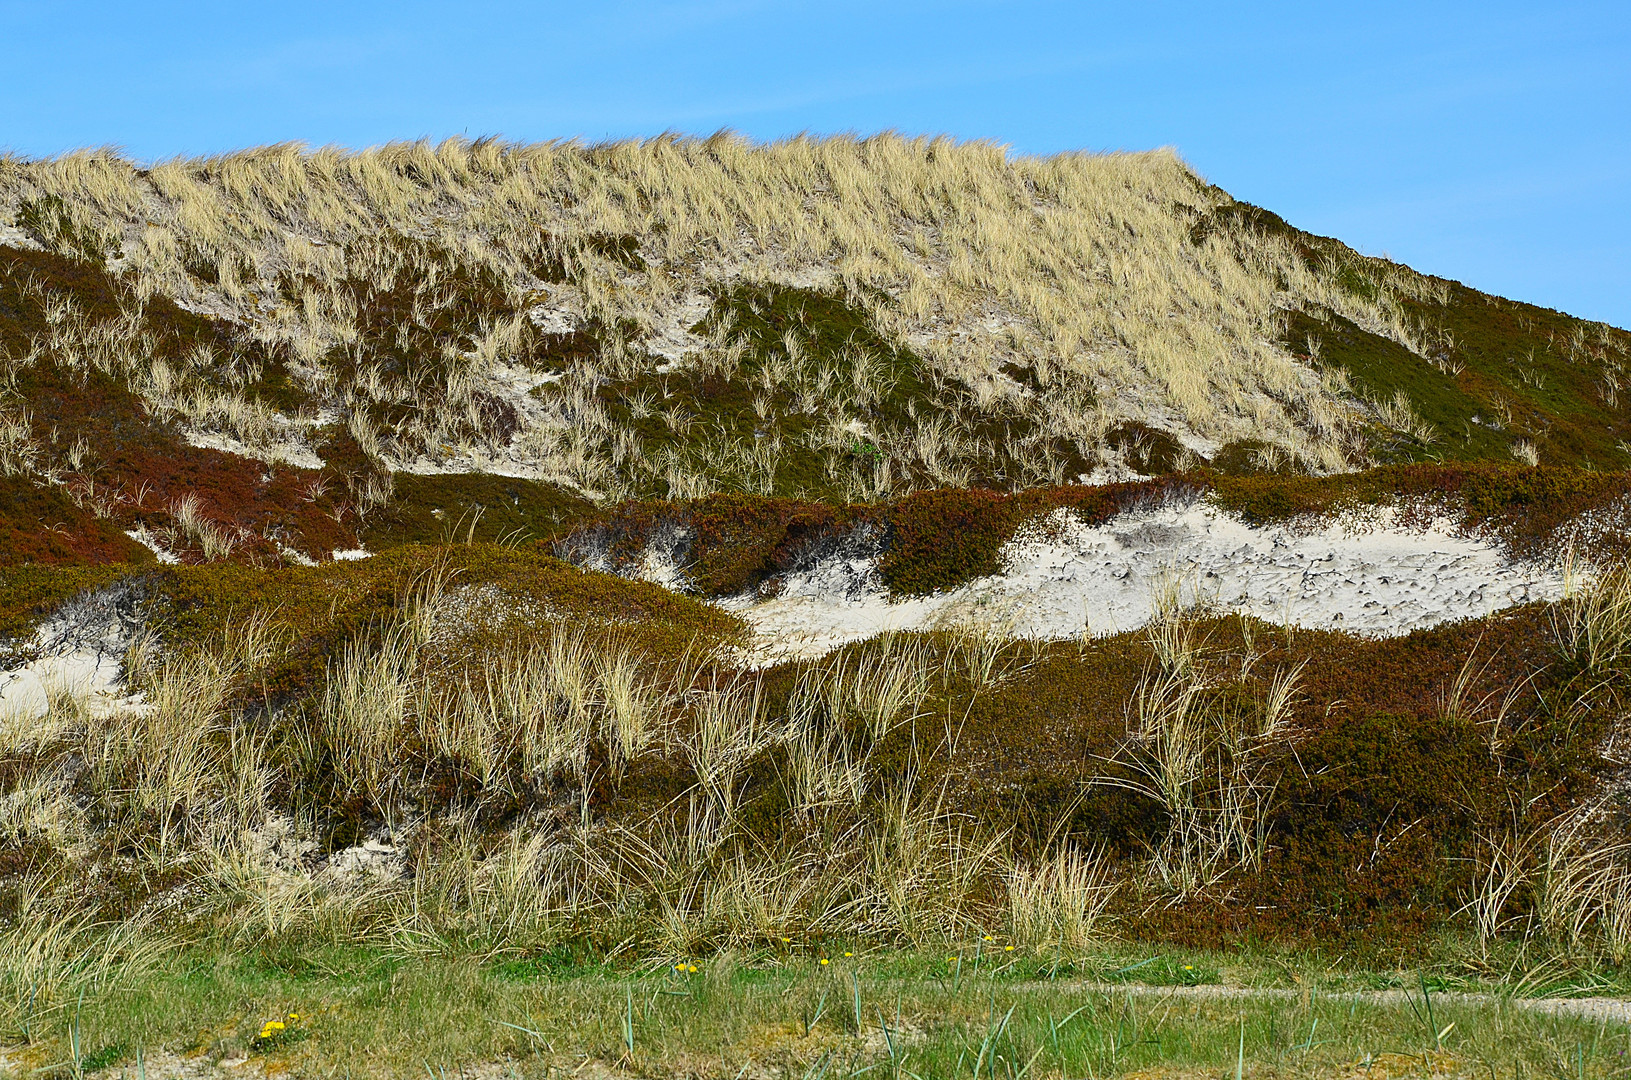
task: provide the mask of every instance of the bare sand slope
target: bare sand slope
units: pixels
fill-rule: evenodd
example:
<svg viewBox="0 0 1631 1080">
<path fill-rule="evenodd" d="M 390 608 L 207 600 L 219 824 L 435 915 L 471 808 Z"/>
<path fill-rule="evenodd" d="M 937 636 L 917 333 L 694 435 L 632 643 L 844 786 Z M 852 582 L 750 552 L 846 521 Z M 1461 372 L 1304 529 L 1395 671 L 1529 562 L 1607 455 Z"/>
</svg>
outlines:
<svg viewBox="0 0 1631 1080">
<path fill-rule="evenodd" d="M 1382 507 L 1320 524 L 1252 526 L 1201 498 L 1122 515 L 1101 526 L 1087 526 L 1063 509 L 1025 527 L 1002 551 L 1002 571 L 928 598 L 891 599 L 878 576 L 876 557 L 837 554 L 787 578 L 774 599 L 736 598 L 723 602 L 752 623 L 764 656 L 809 657 L 886 630 L 921 630 L 968 622 L 998 627 L 1019 637 L 1049 639 L 1114 633 L 1142 627 L 1164 604 L 1203 605 L 1303 627 L 1344 630 L 1369 636 L 1387 636 L 1562 596 L 1566 580 L 1561 564 L 1514 559 L 1496 539 L 1466 533 L 1447 520 L 1408 524 L 1398 507 Z"/>
</svg>

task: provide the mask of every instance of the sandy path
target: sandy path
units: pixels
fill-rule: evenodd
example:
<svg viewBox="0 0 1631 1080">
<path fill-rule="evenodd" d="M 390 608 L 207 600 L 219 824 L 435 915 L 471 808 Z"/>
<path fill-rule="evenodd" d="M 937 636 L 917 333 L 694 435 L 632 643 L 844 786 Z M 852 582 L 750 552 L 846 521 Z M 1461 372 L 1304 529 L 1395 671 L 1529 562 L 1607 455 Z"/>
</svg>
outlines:
<svg viewBox="0 0 1631 1080">
<path fill-rule="evenodd" d="M 1524 998 L 1488 993 L 1447 991 L 1432 993 L 1433 1002 L 1473 1007 L 1506 1004 L 1514 1008 L 1554 1015 L 1631 1026 L 1631 1000 L 1603 997 L 1562 998 L 1558 997 Z M 1075 985 L 1085 992 L 1206 1001 L 1229 1000 L 1253 1001 L 1272 1000 L 1299 1001 L 1306 992 L 1291 988 L 1261 988 L 1196 985 L 1163 986 L 1131 983 L 1080 983 Z M 1402 989 L 1371 991 L 1313 992 L 1313 996 L 1324 1001 L 1396 1006 L 1422 1001 L 1420 992 Z M 1024 988 L 1058 987 L 1056 983 L 1026 983 Z"/>
</svg>

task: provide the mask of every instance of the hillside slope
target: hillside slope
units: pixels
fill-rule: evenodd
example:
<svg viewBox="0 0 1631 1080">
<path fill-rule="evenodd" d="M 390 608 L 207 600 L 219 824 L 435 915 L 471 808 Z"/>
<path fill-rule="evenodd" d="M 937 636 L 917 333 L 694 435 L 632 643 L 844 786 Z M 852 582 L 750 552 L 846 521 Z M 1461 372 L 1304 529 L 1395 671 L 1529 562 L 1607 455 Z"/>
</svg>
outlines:
<svg viewBox="0 0 1631 1080">
<path fill-rule="evenodd" d="M 102 152 L 0 165 L 0 1067 L 35 1075 L 165 1067 L 417 1076 L 448 1031 L 489 1032 L 447 1059 L 480 1075 L 667 1075 L 644 1048 L 678 1046 L 685 1076 L 714 1075 L 715 1032 L 685 1043 L 661 1010 L 700 1017 L 735 977 L 779 998 L 764 1075 L 912 1068 L 926 1076 L 1042 1060 L 1037 1078 L 1119 1074 L 1134 1058 L 1055 1066 L 1008 1035 L 995 994 L 1109 978 L 1194 984 L 1223 977 L 1202 951 L 1226 948 L 1354 1017 L 1286 958 L 1350 985 L 1418 966 L 1424 1051 L 1475 1025 L 1434 1015 L 1428 979 L 1498 981 L 1503 994 L 1624 991 L 1631 962 L 1631 417 L 1619 395 L 1631 334 L 1468 290 L 1307 234 L 1208 185 L 1171 154 L 1013 158 L 988 145 L 882 137 L 751 145 L 725 137 L 608 145 L 407 144 L 355 154 L 276 147 L 147 168 Z M 556 996 L 630 974 L 607 999 L 556 1025 L 595 1041 L 567 1064 L 534 1014 L 498 992 L 518 972 Z M 1277 1076 L 1339 1036 L 1285 1012 L 1268 1027 Z M 388 1053 L 353 1048 L 335 1026 L 376 1001 Z M 1240 1076 L 1249 1027 L 1228 1002 L 1216 1020 Z M 902 1015 L 913 980 L 969 1011 Z M 412 1017 L 408 1000 L 468 1002 L 474 1019 Z M 1531 1069 L 1589 1074 L 1579 1042 Z M 864 1042 L 863 985 L 873 989 L 882 1042 Z M 957 1058 L 920 1052 L 936 1030 L 955 1033 Z M 1368 1070 L 1381 1030 L 1360 1014 Z M 773 981 L 804 970 L 803 1000 Z"/>
<path fill-rule="evenodd" d="M 1619 395 L 1631 334 L 1476 292 L 1307 234 L 1208 185 L 1171 153 L 1011 157 L 995 146 L 887 136 L 752 144 L 721 136 L 602 145 L 396 144 L 360 153 L 278 146 L 144 167 L 102 151 L 0 163 L 0 477 L 5 490 L 4 562 L 141 559 L 127 533 L 183 561 L 231 556 L 293 561 L 414 538 L 541 533 L 598 503 L 740 492 L 854 503 L 955 486 L 1007 490 L 1191 469 L 1333 473 L 1396 460 L 1488 460 L 1616 469 L 1630 464 L 1631 417 Z"/>
</svg>

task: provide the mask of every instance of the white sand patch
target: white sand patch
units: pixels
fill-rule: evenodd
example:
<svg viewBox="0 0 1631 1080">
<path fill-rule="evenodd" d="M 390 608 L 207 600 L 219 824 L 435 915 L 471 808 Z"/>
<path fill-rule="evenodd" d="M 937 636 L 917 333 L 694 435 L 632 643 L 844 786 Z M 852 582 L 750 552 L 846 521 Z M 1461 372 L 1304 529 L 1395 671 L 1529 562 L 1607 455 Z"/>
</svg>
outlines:
<svg viewBox="0 0 1631 1080">
<path fill-rule="evenodd" d="M 38 251 L 44 248 L 28 233 L 19 227 L 5 222 L 0 222 L 0 245 Z"/>
<path fill-rule="evenodd" d="M 126 530 L 126 535 L 154 553 L 159 563 L 171 565 L 179 564 L 179 557 L 165 548 L 161 540 L 144 526 L 139 526 L 134 529 Z"/>
<path fill-rule="evenodd" d="M 279 544 L 278 548 L 280 556 L 291 564 L 306 567 L 313 567 L 318 565 L 317 561 L 301 551 Z"/>
<path fill-rule="evenodd" d="M 837 555 L 822 559 L 810 571 L 787 574 L 778 597 L 756 602 L 751 595 L 724 599 L 718 604 L 742 616 L 755 631 L 754 659 L 769 660 L 817 657 L 844 644 L 893 630 L 921 629 L 936 625 L 936 616 L 946 604 L 947 596 L 891 600 L 878 573 L 877 556 L 873 555 Z"/>
<path fill-rule="evenodd" d="M 651 532 L 642 551 L 640 565 L 632 568 L 621 566 L 612 558 L 608 536 L 603 533 L 579 544 L 567 557 L 583 569 L 629 577 L 653 583 L 674 591 L 687 591 L 688 585 L 682 565 L 695 537 L 690 529 L 673 523 L 664 523 Z"/>
<path fill-rule="evenodd" d="M 583 323 L 582 318 L 574 308 L 567 306 L 550 306 L 546 304 L 538 304 L 528 309 L 528 317 L 535 327 L 545 333 L 561 335 L 569 334 L 581 328 Z M 561 295 L 565 297 L 564 286 Z M 571 293 L 576 294 L 576 290 L 572 288 Z"/>
<path fill-rule="evenodd" d="M 53 699 L 77 698 L 86 702 L 92 712 L 100 713 L 121 699 L 122 659 L 88 651 L 74 651 L 68 653 L 43 657 L 11 671 L 0 672 L 0 715 L 13 720 L 36 719 L 45 715 Z"/>
<path fill-rule="evenodd" d="M 649 355 L 662 358 L 658 370 L 669 369 L 681 364 L 689 354 L 705 347 L 708 341 L 689 330 L 706 316 L 714 302 L 712 296 L 703 291 L 691 291 L 682 297 L 674 306 L 664 309 L 653 323 L 642 345 Z"/>
<path fill-rule="evenodd" d="M 87 710 L 98 715 L 130 703 L 123 686 L 125 654 L 139 628 L 131 596 L 117 584 L 105 590 L 69 601 L 58 614 L 41 624 L 23 649 L 6 648 L 13 658 L 26 657 L 26 661 L 0 672 L 0 715 L 8 725 L 45 716 L 52 700 L 79 699 Z"/>
<path fill-rule="evenodd" d="M 405 869 L 405 853 L 387 835 L 368 839 L 365 843 L 337 851 L 328 857 L 323 871 L 326 875 L 339 878 L 361 877 L 385 880 L 402 877 Z"/>
<path fill-rule="evenodd" d="M 1181 588 L 1184 600 L 1300 626 L 1386 637 L 1463 618 L 1478 617 L 1524 602 L 1558 599 L 1565 589 L 1561 568 L 1513 559 L 1494 541 L 1460 534 L 1448 520 L 1423 528 L 1405 528 L 1396 509 L 1382 508 L 1315 527 L 1253 526 L 1202 499 L 1121 515 L 1103 526 L 1089 527 L 1064 509 L 1024 528 L 1002 551 L 1002 571 L 932 597 L 891 600 L 877 574 L 876 559 L 835 556 L 786 579 L 779 597 L 761 602 L 739 597 L 723 603 L 753 625 L 762 657 L 811 657 L 884 631 L 929 629 L 968 622 L 1000 627 L 1016 636 L 1054 640 L 1127 631 L 1148 624 L 1163 589 Z"/>
<path fill-rule="evenodd" d="M 317 470 L 324 467 L 323 459 L 300 440 L 294 430 L 294 424 L 289 424 L 289 440 L 279 445 L 252 446 L 218 431 L 189 430 L 184 433 L 185 441 L 192 447 L 214 450 L 268 463 L 283 463 L 300 469 Z"/>
<path fill-rule="evenodd" d="M 394 470 L 420 475 L 438 475 L 480 472 L 522 479 L 555 480 L 555 476 L 522 448 L 513 435 L 507 445 L 444 445 L 432 454 L 422 454 L 412 459 L 398 459 L 388 454 L 387 462 Z M 532 392 L 541 387 L 561 380 L 561 373 L 536 371 L 524 365 L 498 362 L 489 366 L 474 388 L 506 402 L 515 412 L 521 430 L 528 430 L 549 422 L 552 415 L 548 404 Z"/>
</svg>

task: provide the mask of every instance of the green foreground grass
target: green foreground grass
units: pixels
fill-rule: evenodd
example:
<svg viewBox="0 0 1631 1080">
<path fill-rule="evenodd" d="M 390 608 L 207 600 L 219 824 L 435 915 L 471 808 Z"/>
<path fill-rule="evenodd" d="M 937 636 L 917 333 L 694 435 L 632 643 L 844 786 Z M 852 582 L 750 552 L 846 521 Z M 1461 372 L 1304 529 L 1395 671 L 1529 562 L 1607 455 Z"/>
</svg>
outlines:
<svg viewBox="0 0 1631 1080">
<path fill-rule="evenodd" d="M 520 960 L 451 955 L 410 956 L 371 948 L 295 946 L 234 952 L 187 946 L 45 1018 L 2 1058 L 14 1076 L 91 1074 L 153 1077 L 264 1074 L 303 1076 L 551 1076 L 558 1072 L 645 1076 L 850 1078 L 869 1074 L 907 1080 L 1148 1075 L 1592 1077 L 1626 1073 L 1631 1033 L 1616 1024 L 1551 1015 L 1523 1006 L 1513 985 L 1457 983 L 1411 970 L 1354 969 L 1338 958 L 1291 954 L 1110 952 L 1076 960 L 1011 952 L 995 941 L 958 952 L 869 952 L 859 945 L 803 947 L 792 941 L 778 954 L 653 959 L 641 964 L 586 959 L 566 951 Z M 1256 996 L 1229 991 L 1230 986 L 1280 991 Z"/>
</svg>

